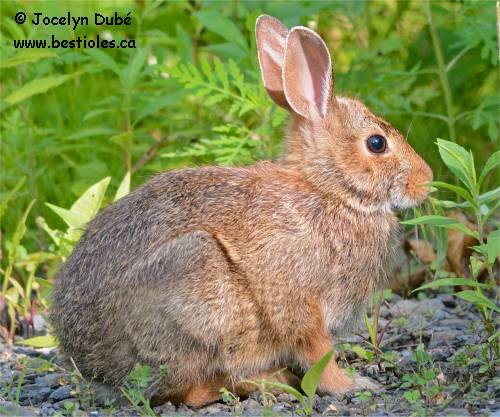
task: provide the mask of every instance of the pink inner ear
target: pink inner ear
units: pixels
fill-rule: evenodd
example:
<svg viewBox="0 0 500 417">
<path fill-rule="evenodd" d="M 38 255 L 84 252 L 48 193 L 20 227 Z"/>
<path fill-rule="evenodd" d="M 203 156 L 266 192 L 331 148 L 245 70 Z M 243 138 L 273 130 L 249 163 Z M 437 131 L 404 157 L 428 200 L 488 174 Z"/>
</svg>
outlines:
<svg viewBox="0 0 500 417">
<path fill-rule="evenodd" d="M 272 99 L 279 105 L 285 108 L 290 109 L 285 97 L 283 89 L 282 70 L 286 41 L 288 30 L 276 19 L 270 16 L 263 15 L 258 18 L 256 25 L 256 38 L 259 62 L 264 85 Z"/>
<path fill-rule="evenodd" d="M 308 28 L 293 28 L 287 39 L 287 45 L 285 53 L 285 61 L 283 74 L 285 95 L 292 108 L 301 115 L 308 118 L 314 117 L 314 112 L 321 117 L 325 116 L 332 88 L 331 63 L 330 56 L 325 44 L 317 34 Z"/>
</svg>

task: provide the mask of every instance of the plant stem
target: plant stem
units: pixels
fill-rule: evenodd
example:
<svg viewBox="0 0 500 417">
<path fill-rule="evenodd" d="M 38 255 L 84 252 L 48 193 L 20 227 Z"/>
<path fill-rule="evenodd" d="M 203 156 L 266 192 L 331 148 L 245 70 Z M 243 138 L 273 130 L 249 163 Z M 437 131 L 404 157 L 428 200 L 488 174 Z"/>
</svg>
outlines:
<svg viewBox="0 0 500 417">
<path fill-rule="evenodd" d="M 455 130 L 455 121 L 451 91 L 450 87 L 441 45 L 440 40 L 433 22 L 429 2 L 429 0 L 422 0 L 424 9 L 427 19 L 438 67 L 438 73 L 445 101 L 447 116 L 447 121 L 450 137 L 454 141 L 456 141 Z"/>
</svg>

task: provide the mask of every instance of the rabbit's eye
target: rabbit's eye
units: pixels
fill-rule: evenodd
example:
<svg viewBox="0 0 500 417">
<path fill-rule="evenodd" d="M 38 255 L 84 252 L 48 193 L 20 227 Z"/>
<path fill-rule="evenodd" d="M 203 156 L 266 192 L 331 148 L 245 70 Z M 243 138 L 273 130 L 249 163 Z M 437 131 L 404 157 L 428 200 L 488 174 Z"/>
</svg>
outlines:
<svg viewBox="0 0 500 417">
<path fill-rule="evenodd" d="M 384 152 L 386 150 L 386 146 L 387 146 L 386 140 L 383 136 L 377 135 L 372 135 L 374 136 L 370 136 L 367 140 L 367 146 L 369 151 L 373 153 L 379 154 Z"/>
</svg>

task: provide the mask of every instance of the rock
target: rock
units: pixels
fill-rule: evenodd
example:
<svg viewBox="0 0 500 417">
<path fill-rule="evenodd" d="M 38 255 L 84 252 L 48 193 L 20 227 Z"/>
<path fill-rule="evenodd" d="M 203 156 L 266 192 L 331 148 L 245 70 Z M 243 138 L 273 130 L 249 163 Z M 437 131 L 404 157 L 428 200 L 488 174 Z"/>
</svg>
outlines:
<svg viewBox="0 0 500 417">
<path fill-rule="evenodd" d="M 163 415 L 167 416 L 174 415 L 176 412 L 176 406 L 169 402 L 156 407 L 154 407 L 154 411 L 159 415 Z"/>
<path fill-rule="evenodd" d="M 37 377 L 35 380 L 35 384 L 41 386 L 45 386 L 51 388 L 58 387 L 61 376 L 62 375 L 59 373 L 50 373 L 43 376 Z"/>
<path fill-rule="evenodd" d="M 53 404 L 49 402 L 44 402 L 46 403 L 42 403 L 40 407 L 40 412 L 42 417 L 49 417 L 53 415 L 56 411 L 53 406 Z"/>
<path fill-rule="evenodd" d="M 326 396 L 321 397 L 317 397 L 315 402 L 314 409 L 319 413 L 325 415 L 339 415 L 340 410 L 345 409 L 345 406 L 333 396 Z"/>
<path fill-rule="evenodd" d="M 450 330 L 439 332 L 435 332 L 432 336 L 431 340 L 429 344 L 429 348 L 434 348 L 439 347 L 445 345 L 449 346 L 453 344 L 453 343 L 457 337 L 463 334 L 461 331 L 454 329 L 448 329 Z"/>
<path fill-rule="evenodd" d="M 229 416 L 231 415 L 230 408 L 228 405 L 220 403 L 216 403 L 200 409 L 199 408 L 198 413 L 201 415 L 214 416 Z"/>
<path fill-rule="evenodd" d="M 41 387 L 35 384 L 29 384 L 21 387 L 21 391 L 20 394 L 19 399 L 21 403 L 36 404 L 44 402 L 48 398 L 52 391 L 49 387 Z"/>
<path fill-rule="evenodd" d="M 451 316 L 448 312 L 443 309 L 438 309 L 433 312 L 433 318 L 439 320 L 443 320 L 451 317 Z"/>
<path fill-rule="evenodd" d="M 434 361 L 445 361 L 453 354 L 448 346 L 440 346 L 432 349 L 429 349 L 428 352 L 431 356 Z"/>
<path fill-rule="evenodd" d="M 477 334 L 463 334 L 463 332 L 459 332 L 459 334 L 456 338 L 458 342 L 463 342 L 463 344 L 468 345 L 478 344 L 480 341 L 480 336 Z"/>
<path fill-rule="evenodd" d="M 35 336 L 44 335 L 47 333 L 47 326 L 45 321 L 41 315 L 36 313 L 33 317 L 33 324 L 35 331 Z"/>
<path fill-rule="evenodd" d="M 396 317 L 403 315 L 408 315 L 421 314 L 427 312 L 433 313 L 438 310 L 444 310 L 444 303 L 439 299 L 435 298 L 421 301 L 413 300 L 407 300 L 403 299 L 393 304 L 390 309 L 393 316 Z"/>
<path fill-rule="evenodd" d="M 440 326 L 441 326 L 449 328 L 454 328 L 464 330 L 468 328 L 470 324 L 470 322 L 469 321 L 455 318 L 450 318 L 452 319 L 445 319 L 440 321 Z"/>
<path fill-rule="evenodd" d="M 380 308 L 379 313 L 380 317 L 384 318 L 388 318 L 390 315 L 391 311 L 386 305 L 382 305 Z"/>
<path fill-rule="evenodd" d="M 69 386 L 62 386 L 53 391 L 48 398 L 54 402 L 58 402 L 72 397 L 71 391 L 71 387 Z"/>
<path fill-rule="evenodd" d="M 248 399 L 241 401 L 241 405 L 244 411 L 245 410 L 256 409 L 260 409 L 261 407 L 260 403 L 256 400 L 252 398 L 248 398 Z"/>
<path fill-rule="evenodd" d="M 12 402 L 5 401 L 2 399 L 0 399 L 0 411 L 7 416 L 26 417 L 38 417 L 38 415 L 32 410 L 26 407 L 19 406 Z"/>
<path fill-rule="evenodd" d="M 452 308 L 456 307 L 456 300 L 454 296 L 450 294 L 438 294 L 437 297 L 438 298 L 442 301 L 445 306 L 448 307 Z"/>
<path fill-rule="evenodd" d="M 292 403 L 297 401 L 295 397 L 293 395 L 286 393 L 281 393 L 276 397 L 278 402 Z"/>
<path fill-rule="evenodd" d="M 177 409 L 177 413 L 181 414 L 182 415 L 192 415 L 195 413 L 191 409 L 184 404 L 180 404 L 178 408 Z"/>
</svg>

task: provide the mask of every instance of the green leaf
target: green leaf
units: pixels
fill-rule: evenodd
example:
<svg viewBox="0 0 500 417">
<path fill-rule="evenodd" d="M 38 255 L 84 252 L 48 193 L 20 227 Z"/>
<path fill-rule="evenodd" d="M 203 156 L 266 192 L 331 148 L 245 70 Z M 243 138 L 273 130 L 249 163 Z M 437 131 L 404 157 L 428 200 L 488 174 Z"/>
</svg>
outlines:
<svg viewBox="0 0 500 417">
<path fill-rule="evenodd" d="M 103 65 L 106 68 L 118 75 L 120 75 L 120 68 L 114 60 L 111 55 L 101 50 L 97 49 L 84 49 L 84 52 L 90 56 L 96 61 Z"/>
<path fill-rule="evenodd" d="M 115 195 L 113 202 L 115 202 L 121 198 L 127 195 L 130 191 L 131 173 L 127 172 L 119 186 Z"/>
<path fill-rule="evenodd" d="M 120 133 L 111 137 L 110 140 L 111 141 L 119 146 L 123 149 L 128 152 L 131 150 L 132 146 L 134 133 L 130 131 L 125 131 L 127 132 Z"/>
<path fill-rule="evenodd" d="M 70 210 L 73 213 L 84 219 L 86 223 L 95 217 L 98 212 L 103 200 L 105 193 L 110 181 L 110 177 L 106 177 L 86 190 L 72 206 Z"/>
<path fill-rule="evenodd" d="M 225 68 L 223 64 L 218 57 L 215 56 L 213 60 L 214 66 L 218 77 L 221 82 L 223 87 L 225 90 L 229 90 L 229 82 L 228 75 Z"/>
<path fill-rule="evenodd" d="M 3 292 L 4 294 L 7 289 L 7 284 L 10 278 L 15 260 L 17 251 L 21 241 L 24 236 L 26 232 L 26 221 L 30 211 L 36 200 L 32 200 L 23 214 L 21 218 L 17 224 L 14 234 L 12 238 L 10 247 L 9 247 L 7 256 L 8 260 L 8 265 L 4 273 Z"/>
<path fill-rule="evenodd" d="M 54 75 L 36 79 L 29 82 L 20 88 L 9 94 L 5 99 L 5 101 L 11 104 L 15 104 L 20 102 L 35 95 L 43 93 L 62 84 L 76 76 L 76 72 L 75 74 L 65 75 Z"/>
<path fill-rule="evenodd" d="M 214 75 L 213 74 L 212 69 L 206 57 L 203 57 L 200 61 L 200 66 L 203 73 L 211 84 L 215 83 Z"/>
<path fill-rule="evenodd" d="M 86 219 L 79 215 L 69 210 L 49 203 L 45 203 L 45 205 L 55 212 L 68 226 L 74 229 L 77 229 L 86 224 Z"/>
<path fill-rule="evenodd" d="M 246 40 L 236 25 L 229 19 L 223 16 L 219 12 L 211 11 L 201 11 L 194 14 L 206 28 L 220 36 L 231 43 L 236 44 L 246 51 L 248 47 Z"/>
<path fill-rule="evenodd" d="M 368 360 L 368 356 L 366 350 L 362 347 L 358 345 L 354 345 L 351 350 L 355 353 L 356 353 L 359 358 L 366 360 Z"/>
<path fill-rule="evenodd" d="M 498 256 L 500 256 L 500 230 L 494 230 L 488 234 L 487 239 L 486 248 L 488 263 L 491 267 L 493 265 Z"/>
<path fill-rule="evenodd" d="M 467 187 L 472 194 L 476 191 L 474 163 L 471 154 L 462 147 L 452 142 L 439 139 L 437 139 L 437 143 L 440 155 L 443 161 L 447 166 Z"/>
<path fill-rule="evenodd" d="M 473 278 L 476 279 L 480 271 L 482 264 L 476 256 L 471 256 L 470 259 L 471 270 Z"/>
<path fill-rule="evenodd" d="M 14 67 L 24 64 L 29 63 L 34 63 L 42 59 L 50 57 L 57 57 L 57 54 L 49 50 L 45 49 L 31 49 L 27 50 L 23 50 L 16 54 L 15 56 L 0 62 L 0 69 Z"/>
<path fill-rule="evenodd" d="M 148 102 L 145 106 L 141 106 L 133 123 L 135 125 L 144 118 L 156 113 L 162 109 L 173 105 L 183 98 L 189 94 L 185 91 L 181 91 L 160 97 Z"/>
<path fill-rule="evenodd" d="M 301 383 L 301 387 L 308 397 L 310 401 L 310 406 L 312 407 L 315 395 L 317 388 L 320 383 L 322 375 L 333 356 L 333 350 L 330 350 L 314 365 L 306 372 L 303 378 Z"/>
<path fill-rule="evenodd" d="M 85 129 L 81 129 L 72 134 L 65 136 L 65 139 L 71 140 L 80 139 L 97 136 L 109 136 L 115 134 L 117 131 L 114 129 L 106 127 L 92 127 Z"/>
<path fill-rule="evenodd" d="M 445 182 L 434 181 L 429 184 L 439 188 L 443 188 L 451 191 L 457 194 L 462 197 L 467 201 L 474 207 L 478 207 L 472 196 L 467 190 L 462 187 L 449 184 Z"/>
<path fill-rule="evenodd" d="M 419 391 L 417 390 L 411 390 L 413 391 L 408 391 L 404 392 L 403 396 L 410 404 L 414 404 L 419 401 L 421 397 Z"/>
<path fill-rule="evenodd" d="M 54 347 L 58 345 L 58 341 L 53 336 L 49 335 L 44 335 L 46 336 L 38 336 L 18 341 L 15 343 L 17 344 L 29 346 L 37 348 L 41 348 Z"/>
<path fill-rule="evenodd" d="M 454 295 L 462 299 L 473 303 L 477 305 L 500 313 L 500 309 L 496 305 L 495 303 L 490 300 L 482 294 L 476 291 L 472 290 L 468 290 L 464 291 L 460 291 Z"/>
<path fill-rule="evenodd" d="M 302 394 L 297 390 L 289 385 L 277 382 L 265 380 L 261 381 L 266 385 L 271 387 L 274 388 L 279 389 L 295 397 L 299 402 L 303 408 L 306 408 L 306 405 L 305 400 Z"/>
<path fill-rule="evenodd" d="M 22 187 L 26 179 L 25 175 L 18 180 L 18 181 L 14 187 L 8 194 L 0 204 L 0 219 L 1 219 L 7 208 L 10 201 L 14 196 L 18 190 Z"/>
<path fill-rule="evenodd" d="M 468 286 L 476 288 L 491 288 L 491 285 L 480 283 L 475 280 L 464 278 L 456 277 L 458 278 L 446 278 L 438 279 L 429 283 L 419 287 L 412 291 L 413 292 L 420 291 L 426 289 L 431 289 L 440 287 L 459 286 Z"/>
<path fill-rule="evenodd" d="M 142 69 L 146 63 L 148 55 L 148 48 L 140 48 L 134 56 L 132 61 L 130 65 L 126 66 L 123 71 L 122 80 L 124 87 L 128 89 L 132 89 L 135 85 L 139 78 Z"/>
<path fill-rule="evenodd" d="M 450 229 L 459 231 L 465 234 L 473 237 L 478 238 L 478 233 L 471 230 L 457 220 L 453 219 L 444 216 L 430 215 L 426 215 L 428 216 L 423 216 L 412 219 L 406 221 L 402 221 L 401 224 L 410 225 L 428 225 Z"/>
<path fill-rule="evenodd" d="M 481 186 L 486 176 L 490 171 L 494 169 L 499 165 L 500 165 L 500 151 L 496 151 L 493 155 L 492 154 L 485 164 L 480 176 L 478 183 L 478 187 L 482 187 Z"/>
</svg>

